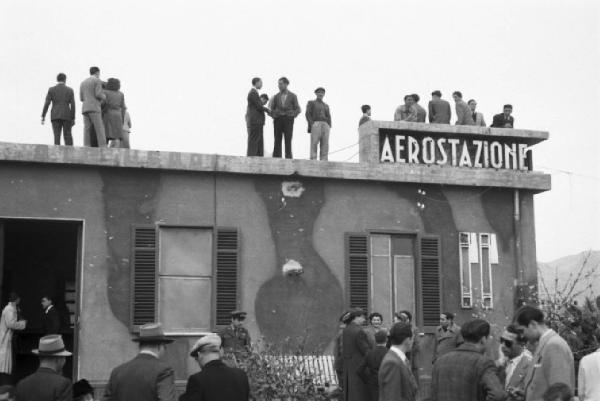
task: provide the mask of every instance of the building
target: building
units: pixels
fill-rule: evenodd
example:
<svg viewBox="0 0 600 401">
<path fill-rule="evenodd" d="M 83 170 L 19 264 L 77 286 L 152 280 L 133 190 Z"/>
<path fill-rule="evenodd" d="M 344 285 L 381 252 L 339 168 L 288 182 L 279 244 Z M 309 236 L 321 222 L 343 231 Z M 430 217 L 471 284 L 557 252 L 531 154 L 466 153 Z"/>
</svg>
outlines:
<svg viewBox="0 0 600 401">
<path fill-rule="evenodd" d="M 17 367 L 20 375 L 35 368 L 35 361 L 27 354 L 39 337 L 40 297 L 51 293 L 64 317 L 63 333 L 74 350 L 73 367 L 74 378 L 86 378 L 101 388 L 112 368 L 137 353 L 130 336 L 140 324 L 158 319 L 177 340 L 167 356 L 181 381 L 197 368 L 187 353 L 198 336 L 228 324 L 230 311 L 239 307 L 248 312 L 248 325 L 253 339 L 263 336 L 267 342 L 282 342 L 286 337 L 306 336 L 309 348 L 319 352 L 330 352 L 341 310 L 355 305 L 384 314 L 384 323 L 389 325 L 394 310 L 411 309 L 421 330 L 423 379 L 430 373 L 432 334 L 442 311 L 456 311 L 460 323 L 478 312 L 503 323 L 512 313 L 518 299 L 527 299 L 537 280 L 533 196 L 550 188 L 550 176 L 532 170 L 532 145 L 548 138 L 546 132 L 376 121 L 360 126 L 360 164 L 128 150 L 0 143 L 0 255 L 3 305 L 13 289 L 21 294 L 23 314 L 29 321 L 28 331 L 21 336 Z"/>
</svg>

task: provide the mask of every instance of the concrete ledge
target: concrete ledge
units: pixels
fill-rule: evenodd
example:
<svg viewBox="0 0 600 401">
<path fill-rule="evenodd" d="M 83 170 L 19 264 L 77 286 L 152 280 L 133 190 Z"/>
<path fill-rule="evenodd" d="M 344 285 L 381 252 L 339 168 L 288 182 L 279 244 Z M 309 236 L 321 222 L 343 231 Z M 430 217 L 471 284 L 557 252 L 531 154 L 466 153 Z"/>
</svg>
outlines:
<svg viewBox="0 0 600 401">
<path fill-rule="evenodd" d="M 536 172 L 415 165 L 367 163 L 328 162 L 305 160 L 291 160 L 271 158 L 230 156 L 186 153 L 118 149 L 19 144 L 0 142 L 0 165 L 4 162 L 14 162 L 32 164 L 74 165 L 100 167 L 141 168 L 167 170 L 209 172 L 256 175 L 289 176 L 295 174 L 300 176 L 333 179 L 433 184 L 484 187 L 500 187 L 525 189 L 537 192 L 545 191 L 551 188 L 551 175 Z"/>
</svg>

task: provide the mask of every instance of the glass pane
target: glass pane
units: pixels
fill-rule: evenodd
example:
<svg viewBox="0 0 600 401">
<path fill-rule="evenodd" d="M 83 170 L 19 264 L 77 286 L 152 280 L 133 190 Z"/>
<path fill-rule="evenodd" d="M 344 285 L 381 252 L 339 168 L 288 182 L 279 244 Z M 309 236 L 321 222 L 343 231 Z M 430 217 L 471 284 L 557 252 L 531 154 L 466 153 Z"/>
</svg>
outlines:
<svg viewBox="0 0 600 401">
<path fill-rule="evenodd" d="M 463 248 L 459 251 L 461 251 L 461 269 L 462 283 L 463 285 L 462 290 L 463 294 L 471 294 L 471 283 L 469 267 L 470 267 L 469 258 L 468 248 Z"/>
<path fill-rule="evenodd" d="M 489 248 L 482 248 L 482 266 L 481 270 L 483 285 L 482 291 L 484 296 L 491 294 L 491 271 L 489 261 Z"/>
<path fill-rule="evenodd" d="M 209 331 L 211 326 L 211 312 L 212 296 L 211 279 L 207 278 L 202 278 L 160 277 L 159 286 L 159 321 L 163 324 L 165 331 L 172 332 L 203 331 Z"/>
<path fill-rule="evenodd" d="M 194 228 L 169 228 L 160 228 L 160 235 L 159 239 L 160 247 L 160 274 L 165 275 L 204 276 L 212 276 L 213 234 L 212 229 Z"/>
<path fill-rule="evenodd" d="M 395 256 L 394 259 L 395 287 L 395 311 L 406 310 L 410 311 L 413 317 L 415 317 L 415 280 L 414 276 L 415 264 L 413 257 L 401 256 Z M 413 325 L 418 322 L 413 321 Z"/>
<path fill-rule="evenodd" d="M 374 256 L 390 256 L 390 237 L 387 235 L 372 235 L 371 238 L 371 254 Z"/>
<path fill-rule="evenodd" d="M 393 312 L 392 307 L 392 281 L 390 263 L 390 257 L 372 257 L 371 280 L 371 312 L 377 312 L 382 314 L 387 325 L 390 321 Z"/>
</svg>

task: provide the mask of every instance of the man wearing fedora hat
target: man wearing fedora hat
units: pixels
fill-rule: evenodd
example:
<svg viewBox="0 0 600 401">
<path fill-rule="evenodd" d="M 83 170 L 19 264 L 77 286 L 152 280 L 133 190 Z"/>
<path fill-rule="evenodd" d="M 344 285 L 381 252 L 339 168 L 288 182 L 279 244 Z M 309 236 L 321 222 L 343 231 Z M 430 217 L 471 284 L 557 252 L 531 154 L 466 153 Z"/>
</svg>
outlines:
<svg viewBox="0 0 600 401">
<path fill-rule="evenodd" d="M 70 380 L 62 376 L 62 370 L 66 361 L 66 357 L 73 355 L 65 349 L 62 336 L 58 335 L 49 335 L 42 337 L 39 341 L 39 347 L 31 352 L 39 357 L 40 363 L 38 370 L 36 372 L 22 380 L 17 386 L 16 391 L 16 398 L 20 401 L 55 401 L 72 400 L 72 386 Z"/>
<path fill-rule="evenodd" d="M 105 389 L 104 401 L 176 401 L 176 392 L 174 380 L 174 370 L 160 359 L 165 354 L 166 344 L 172 343 L 174 339 L 165 336 L 160 323 L 149 323 L 140 327 L 139 335 L 132 340 L 139 343 L 140 352 L 135 358 L 113 369 L 108 383 Z"/>
<path fill-rule="evenodd" d="M 241 369 L 227 366 L 221 359 L 220 349 L 221 347 L 221 338 L 215 334 L 209 334 L 199 339 L 193 347 L 189 355 L 197 361 L 202 371 L 190 376 L 186 388 L 186 392 L 180 397 L 179 401 L 248 401 L 250 392 L 248 379 L 246 373 Z"/>
</svg>

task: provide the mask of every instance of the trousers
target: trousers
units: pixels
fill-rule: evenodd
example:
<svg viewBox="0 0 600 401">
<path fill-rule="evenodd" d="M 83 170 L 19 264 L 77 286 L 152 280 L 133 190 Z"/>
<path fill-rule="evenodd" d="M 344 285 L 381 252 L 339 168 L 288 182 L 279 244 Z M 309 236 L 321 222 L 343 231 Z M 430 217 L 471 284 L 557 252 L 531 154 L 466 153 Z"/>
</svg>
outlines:
<svg viewBox="0 0 600 401">
<path fill-rule="evenodd" d="M 84 124 L 84 146 L 93 147 L 106 147 L 107 143 L 105 133 L 104 125 L 102 119 L 101 113 L 97 112 L 88 112 L 83 114 Z"/>
<path fill-rule="evenodd" d="M 311 131 L 311 140 L 310 159 L 314 161 L 317 157 L 317 152 L 320 145 L 320 160 L 328 160 L 329 146 L 329 141 L 330 127 L 327 122 L 321 121 L 317 121 L 312 124 Z"/>
<path fill-rule="evenodd" d="M 282 116 L 274 119 L 273 126 L 274 124 L 274 144 L 273 157 L 280 158 L 282 157 L 282 137 L 285 142 L 285 158 L 289 159 L 293 159 L 292 152 L 292 142 L 294 119 L 293 117 L 286 116 Z"/>
<path fill-rule="evenodd" d="M 72 120 L 65 120 L 59 119 L 61 120 L 53 120 L 51 121 L 54 137 L 54 145 L 60 145 L 61 131 L 64 137 L 64 142 L 66 146 L 72 146 L 73 142 L 71 130 L 72 128 Z"/>
<path fill-rule="evenodd" d="M 252 124 L 247 127 L 248 131 L 247 152 L 247 156 L 264 156 L 263 125 L 256 124 Z"/>
</svg>

